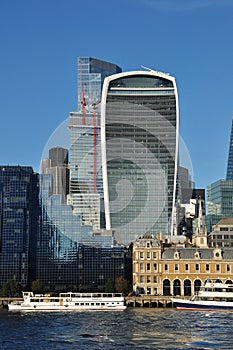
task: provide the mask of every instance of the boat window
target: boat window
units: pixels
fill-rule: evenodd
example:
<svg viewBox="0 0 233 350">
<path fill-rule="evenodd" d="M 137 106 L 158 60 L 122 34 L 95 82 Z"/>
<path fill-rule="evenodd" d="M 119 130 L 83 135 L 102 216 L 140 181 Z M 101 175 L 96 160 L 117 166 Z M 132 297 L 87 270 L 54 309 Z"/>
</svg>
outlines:
<svg viewBox="0 0 233 350">
<path fill-rule="evenodd" d="M 93 293 L 92 295 L 93 297 L 97 297 L 100 298 L 101 296 L 101 294 L 99 293 Z"/>
</svg>

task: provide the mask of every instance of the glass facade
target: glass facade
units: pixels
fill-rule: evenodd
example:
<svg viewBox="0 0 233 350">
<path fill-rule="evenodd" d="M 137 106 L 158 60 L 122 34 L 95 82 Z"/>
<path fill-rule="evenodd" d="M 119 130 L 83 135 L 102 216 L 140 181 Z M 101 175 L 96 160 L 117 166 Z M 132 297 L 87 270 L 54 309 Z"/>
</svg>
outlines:
<svg viewBox="0 0 233 350">
<path fill-rule="evenodd" d="M 226 180 L 233 180 L 233 119 L 232 117 L 232 122 L 230 138 L 229 149 L 228 158 L 227 169 Z"/>
<path fill-rule="evenodd" d="M 128 244 L 146 231 L 167 234 L 171 234 L 173 208 L 175 203 L 176 191 L 178 139 L 178 100 L 175 79 L 163 73 L 151 71 L 150 72 L 139 71 L 120 74 L 106 78 L 103 86 L 101 119 L 102 137 L 102 156 L 106 227 L 115 230 L 119 235 L 120 243 Z"/>
<path fill-rule="evenodd" d="M 233 217 L 233 180 L 219 180 L 212 184 L 207 187 L 207 194 L 208 214 L 206 217 L 206 224 L 208 233 L 212 232 L 212 226 L 217 224 L 222 218 L 228 218 Z"/>
<path fill-rule="evenodd" d="M 101 235 L 95 236 L 93 233 L 93 226 L 82 225 L 82 217 L 73 215 L 72 206 L 62 204 L 61 199 L 61 195 L 52 195 L 52 175 L 46 174 L 40 176 L 40 201 L 42 213 L 41 220 L 41 230 L 37 240 L 37 279 L 41 280 L 45 286 L 47 290 L 64 290 L 69 287 L 71 288 L 77 288 L 78 282 L 78 248 L 79 244 L 83 244 L 92 246 L 111 247 L 113 243 L 113 238 L 111 235 L 105 236 Z"/>
<path fill-rule="evenodd" d="M 78 110 L 82 109 L 81 108 L 82 100 L 84 94 L 86 105 L 91 106 L 96 103 L 101 99 L 101 92 L 104 79 L 108 76 L 117 73 L 121 73 L 121 68 L 113 63 L 108 62 L 89 57 L 79 57 L 78 60 Z"/>
<path fill-rule="evenodd" d="M 220 180 L 216 182 L 207 187 L 208 205 L 208 213 L 214 215 L 221 215 L 224 217 L 232 217 L 233 215 L 233 180 Z"/>
<path fill-rule="evenodd" d="M 0 169 L 0 286 L 9 280 L 14 279 L 24 287 L 30 285 L 35 276 L 35 270 L 36 242 L 39 225 L 39 203 L 38 199 L 39 185 L 38 174 L 34 174 L 32 167 L 10 166 L 1 166 Z"/>
<path fill-rule="evenodd" d="M 93 291 L 99 290 L 103 291 L 106 283 L 109 279 L 115 281 L 116 278 L 121 277 L 126 278 L 130 281 L 130 276 L 125 276 L 125 252 L 123 247 L 116 247 L 108 248 L 80 245 L 78 250 L 79 272 L 79 289 L 84 291 L 88 290 Z"/>
<path fill-rule="evenodd" d="M 90 225 L 91 222 L 95 229 L 99 229 L 104 221 L 101 217 L 100 208 L 103 208 L 103 190 L 102 177 L 100 139 L 100 108 L 101 92 L 104 78 L 112 74 L 121 72 L 121 68 L 114 64 L 89 57 L 78 57 L 78 112 L 70 112 L 70 121 L 69 125 L 70 133 L 70 190 L 69 203 L 74 207 L 74 215 L 81 215 L 83 219 L 83 225 Z"/>
</svg>

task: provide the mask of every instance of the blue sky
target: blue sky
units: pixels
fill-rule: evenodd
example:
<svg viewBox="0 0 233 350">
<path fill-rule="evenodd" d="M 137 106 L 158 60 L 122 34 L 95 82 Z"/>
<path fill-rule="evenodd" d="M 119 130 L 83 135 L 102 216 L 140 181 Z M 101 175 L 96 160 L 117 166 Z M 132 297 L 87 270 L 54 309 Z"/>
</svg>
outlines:
<svg viewBox="0 0 233 350">
<path fill-rule="evenodd" d="M 39 0 L 2 0 L 0 6 L 0 41 L 1 45 L 0 66 L 0 115 L 1 119 L 0 156 L 0 164 L 10 164 L 31 165 L 37 172 L 43 150 L 50 136 L 58 126 L 68 118 L 70 111 L 77 109 L 77 96 L 76 92 L 77 78 L 76 64 L 78 56 L 90 56 L 118 64 L 124 71 L 140 69 L 142 65 L 160 71 L 167 72 L 176 77 L 178 87 L 180 108 L 180 134 L 191 156 L 196 187 L 204 188 L 211 183 L 225 177 L 233 104 L 233 0 L 120 0 L 116 1 L 102 0 Z"/>
</svg>

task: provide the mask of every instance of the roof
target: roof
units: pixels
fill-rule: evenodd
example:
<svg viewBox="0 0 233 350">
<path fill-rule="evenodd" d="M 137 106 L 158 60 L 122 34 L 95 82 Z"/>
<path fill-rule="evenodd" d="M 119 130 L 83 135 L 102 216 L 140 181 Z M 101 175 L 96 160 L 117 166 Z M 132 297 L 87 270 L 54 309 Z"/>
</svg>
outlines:
<svg viewBox="0 0 233 350">
<path fill-rule="evenodd" d="M 198 252 L 200 256 L 200 260 L 213 260 L 214 255 L 214 251 L 216 251 L 216 248 L 183 248 L 179 249 L 175 248 L 168 248 L 167 250 L 166 248 L 162 254 L 162 259 L 164 260 L 169 259 L 174 260 L 174 255 L 177 251 L 179 254 L 179 260 L 193 260 L 195 257 L 195 253 Z M 221 249 L 222 253 L 222 259 L 225 260 L 233 260 L 233 249 L 231 248 L 223 248 L 225 249 Z"/>
<path fill-rule="evenodd" d="M 218 225 L 233 225 L 233 218 L 223 218 L 218 222 L 217 223 L 215 226 Z"/>
</svg>

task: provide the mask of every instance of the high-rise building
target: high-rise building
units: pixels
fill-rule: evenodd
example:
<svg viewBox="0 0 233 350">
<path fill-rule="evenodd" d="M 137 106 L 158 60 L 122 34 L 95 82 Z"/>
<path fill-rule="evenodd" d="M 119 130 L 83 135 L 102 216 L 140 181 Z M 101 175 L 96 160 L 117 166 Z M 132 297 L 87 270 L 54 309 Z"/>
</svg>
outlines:
<svg viewBox="0 0 233 350">
<path fill-rule="evenodd" d="M 233 217 L 233 178 L 228 180 L 219 180 L 213 183 L 207 187 L 207 194 L 208 214 L 206 218 L 207 229 L 208 233 L 212 231 L 212 226 L 217 224 L 222 218 L 229 218 Z"/>
<path fill-rule="evenodd" d="M 100 139 L 100 115 L 99 111 L 103 81 L 109 75 L 121 72 L 121 68 L 114 64 L 89 57 L 78 57 L 78 112 L 70 112 L 70 124 L 69 122 L 70 135 L 70 193 L 68 202 L 73 206 L 73 213 L 82 217 L 83 225 L 92 225 L 96 230 L 104 225 L 103 215 L 101 213 L 103 193 L 101 160 Z"/>
<path fill-rule="evenodd" d="M 34 173 L 32 167 L 20 166 L 0 166 L 0 287 L 5 282 L 13 279 L 20 283 L 22 287 L 30 287 L 31 283 L 36 277 L 36 246 L 39 224 L 39 216 L 40 216 L 38 195 L 39 189 L 39 183 L 38 174 Z"/>
<path fill-rule="evenodd" d="M 46 290 L 73 290 L 78 288 L 79 278 L 78 248 L 80 244 L 98 247 L 106 247 L 110 248 L 114 244 L 113 237 L 111 232 L 93 232 L 93 226 L 83 225 L 82 217 L 78 215 L 73 215 L 72 206 L 62 203 L 62 194 L 53 195 L 52 174 L 40 174 L 40 194 L 41 218 L 40 233 L 36 242 L 37 248 L 37 269 L 36 276 L 43 284 Z"/>
<path fill-rule="evenodd" d="M 120 73 L 106 78 L 103 87 L 101 109 L 101 138 L 104 194 L 106 227 L 117 232 L 122 243 L 127 244 L 146 231 L 167 234 L 171 233 L 173 214 L 176 196 L 178 150 L 178 96 L 175 78 L 163 73 L 151 70 L 152 71 L 136 71 Z"/>
<path fill-rule="evenodd" d="M 67 200 L 67 196 L 69 189 L 69 180 L 68 157 L 68 150 L 62 147 L 54 147 L 49 150 L 49 159 L 43 159 L 41 163 L 41 174 L 51 174 L 53 181 L 53 194 L 62 194 L 62 203 L 65 204 Z"/>
<path fill-rule="evenodd" d="M 233 180 L 233 116 L 232 118 L 232 122 L 230 138 L 229 146 L 228 157 L 227 169 L 226 180 Z"/>
</svg>

